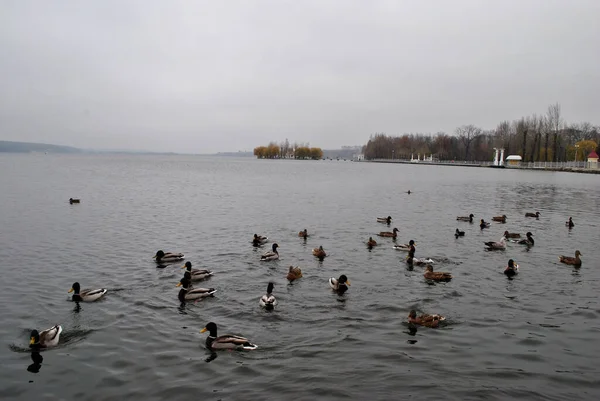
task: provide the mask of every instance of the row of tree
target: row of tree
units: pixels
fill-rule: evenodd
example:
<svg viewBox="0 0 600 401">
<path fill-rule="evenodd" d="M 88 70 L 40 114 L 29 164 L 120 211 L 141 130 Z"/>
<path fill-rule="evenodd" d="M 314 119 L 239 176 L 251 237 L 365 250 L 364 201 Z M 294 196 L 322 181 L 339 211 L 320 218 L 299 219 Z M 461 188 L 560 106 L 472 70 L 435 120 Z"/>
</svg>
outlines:
<svg viewBox="0 0 600 401">
<path fill-rule="evenodd" d="M 309 159 L 318 160 L 323 158 L 323 152 L 321 148 L 315 147 L 310 147 L 308 143 L 298 143 L 290 144 L 286 138 L 285 142 L 278 144 L 274 142 L 270 142 L 267 146 L 261 146 L 254 148 L 254 155 L 258 158 L 263 158 L 274 159 L 279 158 L 302 159 Z"/>
<path fill-rule="evenodd" d="M 505 156 L 513 154 L 521 155 L 524 161 L 559 161 L 584 160 L 592 150 L 597 150 L 600 142 L 600 126 L 595 126 L 587 122 L 574 124 L 566 124 L 562 117 L 560 103 L 549 106 L 545 115 L 535 114 L 512 121 L 502 121 L 495 129 L 487 131 L 473 125 L 465 125 L 456 129 L 452 136 L 440 131 L 435 134 L 407 134 L 400 136 L 390 136 L 380 133 L 372 135 L 363 150 L 366 159 L 387 158 L 410 159 L 413 154 L 431 155 L 440 160 L 493 160 L 494 148 L 505 148 Z"/>
</svg>

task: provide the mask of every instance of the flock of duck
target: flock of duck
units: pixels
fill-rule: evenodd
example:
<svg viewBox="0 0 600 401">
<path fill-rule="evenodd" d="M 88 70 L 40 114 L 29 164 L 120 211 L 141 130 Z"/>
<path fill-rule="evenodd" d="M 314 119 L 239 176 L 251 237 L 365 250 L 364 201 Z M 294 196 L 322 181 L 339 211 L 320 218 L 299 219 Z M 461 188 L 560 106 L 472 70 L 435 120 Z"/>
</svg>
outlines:
<svg viewBox="0 0 600 401">
<path fill-rule="evenodd" d="M 193 269 L 191 262 L 187 261 L 181 268 L 186 270 L 176 287 L 181 287 L 178 296 L 180 302 L 192 301 L 196 302 L 207 297 L 213 297 L 217 290 L 213 288 L 194 288 L 192 283 L 205 280 L 213 275 L 212 271 L 205 269 Z M 259 347 L 244 337 L 230 334 L 218 335 L 216 322 L 209 322 L 200 332 L 209 332 L 205 345 L 210 350 L 234 349 L 245 350 L 252 350 Z M 405 260 L 411 271 L 416 266 L 425 266 L 424 278 L 429 281 L 450 281 L 452 277 L 451 273 L 434 271 L 432 258 L 415 258 L 416 246 L 415 240 L 410 240 L 408 244 L 397 244 L 393 246 L 394 250 L 409 252 Z M 40 332 L 33 330 L 30 337 L 30 346 L 34 351 L 58 345 L 62 327 L 58 325 Z M 505 231 L 500 241 L 492 241 L 484 242 L 485 249 L 489 251 L 500 251 L 507 249 L 507 241 L 531 247 L 535 244 L 532 233 L 528 231 L 522 239 L 521 234 Z M 107 293 L 107 289 L 81 289 L 80 283 L 74 282 L 70 291 L 73 302 L 93 302 L 99 300 Z M 409 327 L 416 325 L 434 328 L 446 317 L 436 314 L 417 314 L 415 310 L 411 310 L 408 316 Z M 185 257 L 183 253 L 165 252 L 159 249 L 153 257 L 159 266 L 183 261 Z M 331 277 L 328 281 L 330 288 L 340 296 L 349 290 L 350 282 L 346 275 L 342 274 L 337 278 Z M 277 299 L 273 294 L 274 284 L 269 282 L 266 293 L 259 298 L 259 306 L 272 311 L 277 304 Z M 562 255 L 558 257 L 560 262 L 577 267 L 581 266 L 581 252 L 576 249 L 574 257 Z M 273 243 L 270 250 L 261 255 L 260 260 L 264 262 L 279 260 L 278 243 Z M 511 279 L 518 274 L 519 265 L 511 258 L 503 272 Z M 300 267 L 290 266 L 287 275 L 289 282 L 299 279 L 303 276 Z M 251 242 L 254 247 L 260 247 L 269 241 L 268 237 L 255 234 Z M 392 231 L 380 231 L 377 236 L 396 240 L 399 231 L 396 227 Z M 322 247 L 312 249 L 312 254 L 321 261 L 328 255 Z M 467 216 L 457 216 L 456 221 L 473 223 L 474 214 Z M 377 218 L 377 222 L 392 225 L 392 216 Z M 499 223 L 506 223 L 507 215 L 492 217 L 491 221 Z M 369 250 L 378 245 L 377 241 L 370 236 L 366 243 Z M 492 225 L 481 218 L 479 227 L 482 231 Z M 298 232 L 298 237 L 306 240 L 309 236 L 307 229 Z M 457 239 L 465 236 L 465 232 L 457 228 L 454 235 Z M 539 219 L 540 213 L 526 213 L 525 217 Z M 575 226 L 570 216 L 565 224 L 570 230 Z M 79 203 L 78 199 L 70 199 L 70 203 Z"/>
</svg>

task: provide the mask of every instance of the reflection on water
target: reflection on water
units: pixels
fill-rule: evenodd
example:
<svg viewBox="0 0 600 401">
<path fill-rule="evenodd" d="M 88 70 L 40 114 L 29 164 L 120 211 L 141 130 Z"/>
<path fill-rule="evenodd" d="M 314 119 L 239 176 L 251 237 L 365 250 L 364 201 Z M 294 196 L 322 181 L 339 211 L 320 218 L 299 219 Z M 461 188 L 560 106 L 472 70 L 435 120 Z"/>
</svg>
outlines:
<svg viewBox="0 0 600 401">
<path fill-rule="evenodd" d="M 27 371 L 34 373 L 38 373 L 40 371 L 42 362 L 43 362 L 43 358 L 39 351 L 32 351 L 31 354 L 31 360 L 34 362 L 27 367 Z"/>
</svg>

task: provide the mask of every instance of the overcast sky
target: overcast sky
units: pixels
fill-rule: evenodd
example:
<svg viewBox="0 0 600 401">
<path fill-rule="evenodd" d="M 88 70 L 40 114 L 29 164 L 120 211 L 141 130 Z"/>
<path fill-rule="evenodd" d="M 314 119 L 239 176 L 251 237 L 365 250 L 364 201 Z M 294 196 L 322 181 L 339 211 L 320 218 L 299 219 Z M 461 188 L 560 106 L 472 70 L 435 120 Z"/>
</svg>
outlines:
<svg viewBox="0 0 600 401">
<path fill-rule="evenodd" d="M 0 0 L 0 139 L 52 143 L 80 147 L 204 153 L 245 150 L 270 142 L 289 139 L 328 149 L 365 143 L 373 132 L 389 133 L 453 131 L 459 125 L 471 123 L 493 129 L 499 121 L 547 111 L 547 105 L 560 101 L 565 119 L 600 124 L 600 0 L 534 0 L 326 1 L 273 1 L 62 0 Z"/>
</svg>

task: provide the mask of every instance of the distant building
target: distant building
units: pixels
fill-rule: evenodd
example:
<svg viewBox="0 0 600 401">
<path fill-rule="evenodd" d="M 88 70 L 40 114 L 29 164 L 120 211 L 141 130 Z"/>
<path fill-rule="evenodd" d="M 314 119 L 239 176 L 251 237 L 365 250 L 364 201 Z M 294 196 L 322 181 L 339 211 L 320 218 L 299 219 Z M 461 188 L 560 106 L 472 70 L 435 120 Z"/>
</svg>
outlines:
<svg viewBox="0 0 600 401">
<path fill-rule="evenodd" d="M 362 154 L 354 154 L 353 156 L 353 160 L 356 161 L 364 161 L 364 154 L 360 153 Z"/>
<path fill-rule="evenodd" d="M 520 166 L 522 159 L 523 158 L 519 155 L 510 155 L 505 159 L 507 163 L 507 166 Z"/>
<path fill-rule="evenodd" d="M 598 168 L 598 162 L 599 158 L 598 154 L 594 151 L 592 151 L 588 156 L 588 167 L 591 168 Z"/>
</svg>

